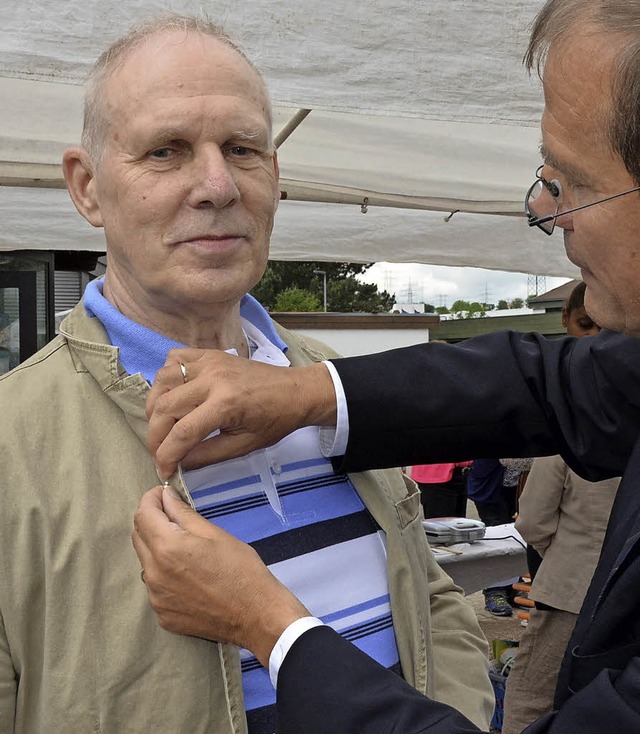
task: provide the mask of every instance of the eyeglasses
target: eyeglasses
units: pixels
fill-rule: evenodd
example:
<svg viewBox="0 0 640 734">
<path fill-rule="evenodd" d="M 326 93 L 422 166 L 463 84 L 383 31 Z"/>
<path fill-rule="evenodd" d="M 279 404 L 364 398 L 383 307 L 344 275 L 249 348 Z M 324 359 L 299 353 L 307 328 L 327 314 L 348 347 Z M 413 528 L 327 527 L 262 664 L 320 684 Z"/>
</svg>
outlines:
<svg viewBox="0 0 640 734">
<path fill-rule="evenodd" d="M 538 226 L 546 235 L 551 235 L 554 230 L 557 218 L 640 190 L 640 186 L 628 190 L 569 210 L 560 211 L 562 195 L 562 187 L 558 180 L 554 179 L 548 181 L 540 175 L 544 165 L 536 170 L 536 180 L 527 192 L 525 199 L 525 211 L 529 226 Z"/>
</svg>

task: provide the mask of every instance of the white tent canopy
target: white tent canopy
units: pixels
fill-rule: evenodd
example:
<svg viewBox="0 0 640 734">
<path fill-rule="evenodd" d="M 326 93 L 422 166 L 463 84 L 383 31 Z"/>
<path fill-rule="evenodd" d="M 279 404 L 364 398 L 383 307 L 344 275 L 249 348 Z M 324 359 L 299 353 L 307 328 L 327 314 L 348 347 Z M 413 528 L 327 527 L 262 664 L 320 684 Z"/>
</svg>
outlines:
<svg viewBox="0 0 640 734">
<path fill-rule="evenodd" d="M 272 241 L 272 258 L 287 259 L 418 262 L 491 268 L 570 277 L 577 271 L 565 258 L 561 237 L 548 237 L 528 227 L 521 215 L 523 195 L 537 167 L 541 97 L 538 79 L 529 79 L 521 64 L 529 27 L 541 0 L 367 0 L 360 2 L 301 0 L 130 0 L 126 3 L 109 0 L 34 0 L 5 7 L 0 43 L 0 249 L 104 249 L 103 232 L 93 229 L 78 216 L 64 191 L 59 162 L 63 149 L 79 140 L 82 112 L 82 79 L 98 53 L 137 20 L 165 10 L 208 16 L 224 26 L 263 71 L 274 101 L 274 130 L 278 133 L 300 108 L 312 111 L 279 148 L 283 195 Z"/>
</svg>

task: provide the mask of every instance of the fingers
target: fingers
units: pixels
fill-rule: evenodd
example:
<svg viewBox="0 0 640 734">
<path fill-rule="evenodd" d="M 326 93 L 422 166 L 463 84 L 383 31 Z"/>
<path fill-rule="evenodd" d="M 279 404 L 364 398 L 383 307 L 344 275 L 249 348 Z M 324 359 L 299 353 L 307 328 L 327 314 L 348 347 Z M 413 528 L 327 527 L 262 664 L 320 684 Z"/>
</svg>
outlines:
<svg viewBox="0 0 640 734">
<path fill-rule="evenodd" d="M 264 665 L 268 664 L 270 652 L 283 629 L 297 618 L 308 615 L 308 611 L 269 571 L 252 548 L 202 518 L 184 503 L 172 489 L 156 487 L 143 495 L 135 516 L 132 540 L 143 567 L 149 602 L 156 613 L 160 626 L 169 631 L 233 643 L 252 649 Z"/>
<path fill-rule="evenodd" d="M 181 349 L 170 351 L 165 364 L 157 373 L 147 399 L 146 412 L 149 421 L 147 441 L 150 451 L 154 456 L 158 447 L 177 422 L 200 404 L 207 396 L 206 384 L 198 383 L 197 379 L 203 363 L 198 366 L 198 359 L 204 354 L 203 350 Z M 182 373 L 181 364 L 184 368 L 187 376 L 186 383 Z M 161 474 L 166 479 L 174 472 Z"/>
<path fill-rule="evenodd" d="M 187 534 L 212 539 L 218 534 L 228 535 L 207 521 L 182 500 L 172 487 L 157 486 L 143 495 L 134 517 L 134 529 L 132 533 L 132 541 L 141 562 L 145 561 L 155 555 L 163 547 L 175 542 L 177 533 Z M 184 545 L 187 536 L 182 536 L 179 542 Z M 221 536 L 221 541 L 227 538 Z"/>
<path fill-rule="evenodd" d="M 185 470 L 196 469 L 223 461 L 246 455 L 259 448 L 275 443 L 280 438 L 277 434 L 270 440 L 267 431 L 259 432 L 226 430 L 203 440 L 202 437 L 212 424 L 207 408 L 203 407 L 202 411 L 196 411 L 176 423 L 155 450 L 154 458 L 158 471 L 162 477 L 170 477 L 176 470 L 179 462 Z"/>
<path fill-rule="evenodd" d="M 134 520 L 134 527 L 131 534 L 131 537 L 134 548 L 143 569 L 148 567 L 151 553 L 149 549 L 150 539 L 153 534 L 151 528 L 159 519 L 154 517 L 156 513 L 160 513 L 164 516 L 162 508 L 162 487 L 158 486 L 144 494 L 135 513 Z"/>
<path fill-rule="evenodd" d="M 177 349 L 170 352 L 165 365 L 157 374 L 147 400 L 146 412 L 149 419 L 147 441 L 150 452 L 154 456 L 160 476 L 165 480 L 173 474 L 179 461 L 223 423 L 224 417 L 219 407 L 220 401 L 216 399 L 216 389 L 221 380 L 230 376 L 238 383 L 243 380 L 236 374 L 243 361 L 234 356 L 211 350 Z M 180 364 L 185 366 L 187 382 L 183 380 Z M 158 449 L 164 444 L 163 449 L 157 457 Z M 187 415 L 189 420 L 182 421 Z"/>
<path fill-rule="evenodd" d="M 298 428 L 308 425 L 335 425 L 335 393 L 329 370 L 322 364 L 303 367 L 286 367 L 263 364 L 212 350 L 179 349 L 171 351 L 166 364 L 158 373 L 148 399 L 147 412 L 149 419 L 148 444 L 161 477 L 166 479 L 173 474 L 179 462 L 185 460 L 185 467 L 192 468 L 241 456 L 259 448 L 271 445 Z M 188 378 L 185 384 L 179 364 L 184 363 Z M 212 436 L 218 430 L 220 435 Z"/>
<path fill-rule="evenodd" d="M 162 542 L 173 541 L 175 534 L 185 532 L 168 517 L 164 510 L 163 501 L 163 486 L 158 486 L 145 493 L 141 499 L 134 516 L 134 527 L 132 533 L 132 542 L 144 569 L 148 566 L 146 562 L 154 549 Z"/>
<path fill-rule="evenodd" d="M 201 442 L 180 461 L 185 470 L 197 469 L 212 464 L 246 455 L 266 445 L 266 434 L 262 433 L 257 437 L 252 433 L 230 433 L 224 432 Z M 277 436 L 273 440 L 273 444 L 278 440 Z"/>
<path fill-rule="evenodd" d="M 215 419 L 211 414 L 211 407 L 201 408 L 201 401 L 206 395 L 200 393 L 198 387 L 187 384 L 174 389 L 157 398 L 154 409 L 149 418 L 147 440 L 149 451 L 156 460 L 156 465 L 162 478 L 167 479 L 173 474 L 179 461 L 192 449 L 212 432 L 212 424 Z M 187 415 L 189 420 L 183 420 Z M 158 453 L 163 444 L 163 450 Z M 171 439 L 167 442 L 169 435 Z"/>
<path fill-rule="evenodd" d="M 171 390 L 193 381 L 201 371 L 202 357 L 214 352 L 197 349 L 170 349 L 164 366 L 156 374 L 153 385 L 148 396 L 146 410 L 148 418 L 152 414 L 157 401 L 162 395 Z M 184 378 L 180 367 L 181 362 L 185 367 L 187 376 Z"/>
<path fill-rule="evenodd" d="M 153 542 L 154 538 L 167 532 L 170 521 L 163 509 L 163 486 L 158 486 L 146 492 L 142 497 L 134 516 L 134 529 L 144 543 L 148 546 Z"/>
<path fill-rule="evenodd" d="M 195 536 L 212 538 L 217 532 L 227 534 L 213 525 L 207 520 L 201 516 L 181 499 L 172 487 L 164 487 L 162 494 L 162 501 L 164 512 L 169 520 L 183 530 Z"/>
<path fill-rule="evenodd" d="M 166 396 L 166 405 L 164 400 L 156 405 L 156 410 L 149 420 L 148 435 L 149 450 L 154 457 L 157 468 L 162 477 L 170 477 L 175 471 L 179 462 L 202 443 L 215 429 L 218 419 L 215 413 L 215 408 L 209 403 L 192 407 L 175 390 Z M 185 464 L 185 468 L 194 468 L 193 465 Z M 203 462 L 201 466 L 212 462 Z"/>
<path fill-rule="evenodd" d="M 244 401 L 231 402 L 230 395 L 235 398 L 247 381 L 247 373 L 255 374 L 257 366 L 228 354 L 223 371 L 217 353 L 198 352 L 204 356 L 196 363 L 189 363 L 189 382 L 173 388 L 168 387 L 171 381 L 176 382 L 175 369 L 169 366 L 168 377 L 160 375 L 165 392 L 155 398 L 149 420 L 147 442 L 161 477 L 168 478 L 173 474 L 179 462 L 184 461 L 184 467 L 190 469 L 247 454 L 256 448 L 274 443 L 281 435 L 270 438 L 270 428 L 275 424 L 266 417 L 262 418 L 261 400 L 250 398 L 246 401 L 255 409 L 252 414 L 253 420 L 241 424 L 246 413 Z M 198 350 L 173 350 L 172 355 L 187 351 L 194 353 Z M 268 367 L 268 370 L 284 371 L 278 367 Z M 192 371 L 192 364 L 198 365 Z"/>
</svg>

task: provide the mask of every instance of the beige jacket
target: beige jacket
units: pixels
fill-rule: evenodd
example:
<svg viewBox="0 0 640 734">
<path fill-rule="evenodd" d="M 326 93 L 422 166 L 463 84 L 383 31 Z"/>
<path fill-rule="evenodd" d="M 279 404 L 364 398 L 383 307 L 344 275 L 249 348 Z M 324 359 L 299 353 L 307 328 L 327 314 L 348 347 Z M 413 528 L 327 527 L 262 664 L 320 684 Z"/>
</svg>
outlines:
<svg viewBox="0 0 640 734">
<path fill-rule="evenodd" d="M 62 324 L 62 335 L 0 381 L 2 511 L 0 515 L 0 732 L 24 734 L 238 734 L 246 731 L 239 660 L 237 648 L 169 633 L 158 627 L 139 576 L 140 566 L 129 540 L 133 514 L 142 493 L 158 483 L 154 467 L 145 445 L 146 422 L 144 408 L 148 387 L 142 376 L 125 374 L 118 360 L 118 349 L 109 344 L 102 325 L 79 305 Z M 421 690 L 455 705 L 484 727 L 491 708 L 491 692 L 486 679 L 484 638 L 460 591 L 432 560 L 419 522 L 419 492 L 396 471 L 357 474 L 351 477 L 364 502 L 387 535 L 389 581 L 397 642 L 405 678 Z M 322 358 L 319 349 L 284 331 L 294 365 Z M 186 490 L 178 477 L 175 487 L 185 495 Z"/>
<path fill-rule="evenodd" d="M 519 501 L 519 515 L 515 526 L 529 544 L 544 558 L 535 577 L 530 594 L 532 599 L 562 610 L 578 614 L 598 561 L 612 505 L 618 488 L 619 478 L 595 482 L 584 480 L 569 468 L 560 456 L 536 458 Z"/>
</svg>

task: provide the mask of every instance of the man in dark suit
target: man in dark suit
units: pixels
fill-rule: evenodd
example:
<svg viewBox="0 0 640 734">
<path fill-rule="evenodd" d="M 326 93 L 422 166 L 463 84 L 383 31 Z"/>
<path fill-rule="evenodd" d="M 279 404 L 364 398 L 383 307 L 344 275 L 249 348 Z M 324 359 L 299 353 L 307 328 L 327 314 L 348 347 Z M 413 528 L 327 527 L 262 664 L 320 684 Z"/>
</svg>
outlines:
<svg viewBox="0 0 640 734">
<path fill-rule="evenodd" d="M 548 0 L 536 20 L 526 58 L 529 68 L 542 68 L 545 108 L 542 120 L 543 164 L 525 199 L 529 223 L 550 234 L 556 225 L 563 229 L 568 257 L 579 266 L 587 288 L 584 304 L 592 319 L 609 330 L 592 339 L 547 341 L 537 336 L 505 332 L 473 339 L 458 347 L 435 344 L 286 371 L 198 351 L 172 355 L 150 398 L 149 442 L 161 473 L 170 474 L 182 458 L 186 466 L 222 460 L 270 443 L 306 424 L 337 426 L 333 452 L 342 467 L 349 470 L 489 456 L 562 455 L 570 467 L 591 481 L 623 474 L 599 563 L 563 662 L 556 692 L 556 711 L 531 724 L 526 732 L 640 732 L 640 339 L 640 2 L 636 0 Z M 308 628 L 305 608 L 269 576 L 248 549 L 209 525 L 205 531 L 198 518 L 157 487 L 143 499 L 136 519 L 135 544 L 145 570 L 151 601 L 163 626 L 251 647 L 277 680 L 281 731 L 299 734 L 327 732 L 463 733 L 478 730 L 452 709 L 422 697 L 323 627 Z M 178 362 L 185 363 L 190 379 L 184 386 Z M 214 426 L 220 434 L 200 444 Z"/>
</svg>

